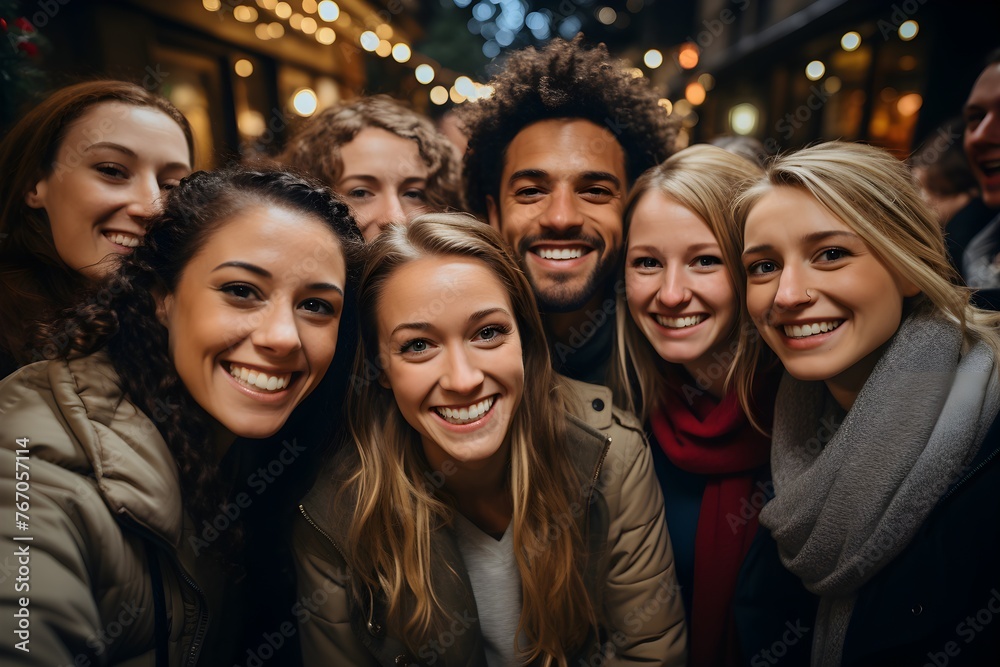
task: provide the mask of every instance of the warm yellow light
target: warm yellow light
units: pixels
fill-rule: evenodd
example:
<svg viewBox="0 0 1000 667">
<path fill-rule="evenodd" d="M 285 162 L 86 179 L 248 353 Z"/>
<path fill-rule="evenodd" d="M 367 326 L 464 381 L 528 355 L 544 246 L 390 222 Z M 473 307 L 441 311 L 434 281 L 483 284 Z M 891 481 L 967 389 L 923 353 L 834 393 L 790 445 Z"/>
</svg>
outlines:
<svg viewBox="0 0 1000 667">
<path fill-rule="evenodd" d="M 317 1 L 315 0 L 302 0 L 301 4 L 303 12 L 310 14 L 316 13 L 318 8 Z"/>
<path fill-rule="evenodd" d="M 254 31 L 256 36 L 260 39 L 265 41 L 271 39 L 269 32 L 269 28 L 268 24 L 259 23 L 255 27 Z"/>
<path fill-rule="evenodd" d="M 275 14 L 280 18 L 285 19 L 289 18 L 292 14 L 292 10 L 291 5 L 287 2 L 282 1 L 277 3 L 274 9 Z"/>
<path fill-rule="evenodd" d="M 258 0 L 258 5 L 265 9 L 274 10 L 278 4 L 278 0 Z"/>
<path fill-rule="evenodd" d="M 597 13 L 597 17 L 600 22 L 605 25 L 613 25 L 617 19 L 617 13 L 613 8 L 605 6 L 601 8 Z"/>
<path fill-rule="evenodd" d="M 241 133 L 250 137 L 257 137 L 263 134 L 266 129 L 265 121 L 263 116 L 260 112 L 252 110 L 244 110 L 238 114 L 237 119 L 238 128 Z"/>
<path fill-rule="evenodd" d="M 656 49 L 649 49 L 644 55 L 644 63 L 648 68 L 653 69 L 660 67 L 663 62 L 663 57 L 661 52 Z"/>
<path fill-rule="evenodd" d="M 669 99 L 665 98 L 658 99 L 658 105 L 664 109 L 668 115 L 672 113 L 673 109 L 673 105 Z"/>
<path fill-rule="evenodd" d="M 678 53 L 678 64 L 684 69 L 692 69 L 697 66 L 699 59 L 698 49 L 695 45 L 688 43 L 681 47 Z"/>
<path fill-rule="evenodd" d="M 277 22 L 273 22 L 268 25 L 267 31 L 270 37 L 276 39 L 282 37 L 284 34 L 284 27 L 281 23 Z"/>
<path fill-rule="evenodd" d="M 901 96 L 896 103 L 897 110 L 901 115 L 908 116 L 915 114 L 922 107 L 922 97 L 917 93 L 910 93 Z"/>
<path fill-rule="evenodd" d="M 311 17 L 304 17 L 302 21 L 300 28 L 302 32 L 309 35 L 313 34 L 317 31 L 318 25 L 315 19 Z"/>
<path fill-rule="evenodd" d="M 729 115 L 730 125 L 734 133 L 745 136 L 753 133 L 757 125 L 759 113 L 757 109 L 753 104 L 747 103 L 740 103 L 731 108 Z"/>
<path fill-rule="evenodd" d="M 378 44 L 375 50 L 376 54 L 382 57 L 388 57 L 392 52 L 392 47 L 391 43 L 386 40 L 381 40 Z"/>
<path fill-rule="evenodd" d="M 833 94 L 839 92 L 842 87 L 842 82 L 840 78 L 836 76 L 829 76 L 824 82 L 824 88 L 828 93 Z"/>
<path fill-rule="evenodd" d="M 645 75 L 640 68 L 631 68 L 627 70 L 630 75 L 634 78 L 641 78 Z"/>
<path fill-rule="evenodd" d="M 825 73 L 826 69 L 824 63 L 815 59 L 807 65 L 805 72 L 808 79 L 814 81 L 819 80 Z"/>
<path fill-rule="evenodd" d="M 410 60 L 412 54 L 409 46 L 400 42 L 392 47 L 392 58 L 398 62 L 404 63 Z"/>
<path fill-rule="evenodd" d="M 448 90 L 443 86 L 438 85 L 432 88 L 429 95 L 432 102 L 437 105 L 443 105 L 448 101 L 449 97 Z"/>
<path fill-rule="evenodd" d="M 843 50 L 850 52 L 856 50 L 861 45 L 861 37 L 859 33 L 854 31 L 845 33 L 842 37 L 840 43 Z"/>
<path fill-rule="evenodd" d="M 685 97 L 691 104 L 696 106 L 702 104 L 705 100 L 706 96 L 706 92 L 703 86 L 697 82 L 692 82 L 685 87 Z"/>
<path fill-rule="evenodd" d="M 336 2 L 329 0 L 324 0 L 319 3 L 317 9 L 321 19 L 328 22 L 335 22 L 341 15 L 340 9 Z"/>
<path fill-rule="evenodd" d="M 391 39 L 394 33 L 392 28 L 388 24 L 384 23 L 379 25 L 375 28 L 375 32 L 377 36 L 381 39 L 387 40 Z"/>
<path fill-rule="evenodd" d="M 710 91 L 714 88 L 716 83 L 714 78 L 711 74 L 706 72 L 702 74 L 698 77 L 698 82 L 702 84 L 706 91 Z"/>
<path fill-rule="evenodd" d="M 221 8 L 221 4 L 220 0 L 203 0 L 203 6 L 206 10 L 215 12 Z"/>
<path fill-rule="evenodd" d="M 365 31 L 360 35 L 359 40 L 361 45 L 364 50 L 371 52 L 376 50 L 379 44 L 379 40 L 376 34 L 371 31 Z"/>
<path fill-rule="evenodd" d="M 685 116 L 692 112 L 693 108 L 690 102 L 686 99 L 683 98 L 678 100 L 674 105 L 674 112 L 680 116 Z"/>
<path fill-rule="evenodd" d="M 466 101 L 466 97 L 461 94 L 453 85 L 449 91 L 449 97 L 451 101 L 457 104 L 462 103 Z"/>
<path fill-rule="evenodd" d="M 305 117 L 311 116 L 316 111 L 318 104 L 318 99 L 316 93 L 310 88 L 302 88 L 295 92 L 293 96 L 292 103 L 293 110 L 299 115 Z"/>
<path fill-rule="evenodd" d="M 234 70 L 237 75 L 245 78 L 251 76 L 254 70 L 253 65 L 248 59 L 238 59 L 234 65 Z"/>
<path fill-rule="evenodd" d="M 292 28 L 296 30 L 300 30 L 304 17 L 300 14 L 296 12 L 292 14 L 289 18 L 289 23 Z"/>
<path fill-rule="evenodd" d="M 315 35 L 316 40 L 320 43 L 326 45 L 333 44 L 336 39 L 336 33 L 332 28 L 325 26 L 318 29 Z"/>
<path fill-rule="evenodd" d="M 913 20 L 908 20 L 900 25 L 898 31 L 899 37 L 904 41 L 912 40 L 918 33 L 919 29 L 919 24 Z"/>
<path fill-rule="evenodd" d="M 422 84 L 428 84 L 432 82 L 435 75 L 435 71 L 431 65 L 426 64 L 422 64 L 417 66 L 414 72 L 416 80 Z"/>
<path fill-rule="evenodd" d="M 241 22 L 249 23 L 257 21 L 258 16 L 257 8 L 243 5 L 233 8 L 233 14 L 235 19 Z"/>
</svg>

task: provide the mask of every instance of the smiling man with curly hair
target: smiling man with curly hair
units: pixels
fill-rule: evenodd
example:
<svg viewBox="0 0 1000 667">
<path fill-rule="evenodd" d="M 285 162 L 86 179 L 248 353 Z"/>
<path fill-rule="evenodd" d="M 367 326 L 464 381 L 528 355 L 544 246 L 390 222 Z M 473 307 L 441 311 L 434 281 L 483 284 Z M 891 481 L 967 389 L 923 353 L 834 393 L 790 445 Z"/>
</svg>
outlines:
<svg viewBox="0 0 1000 667">
<path fill-rule="evenodd" d="M 470 139 L 464 163 L 467 198 L 470 209 L 499 230 L 517 257 L 533 287 L 545 323 L 556 371 L 577 379 L 603 384 L 610 360 L 614 312 L 614 271 L 623 243 L 622 215 L 628 187 L 643 171 L 667 158 L 672 152 L 677 130 L 645 78 L 635 78 L 628 67 L 611 59 L 604 45 L 586 49 L 580 36 L 571 42 L 556 39 L 540 50 L 529 48 L 512 54 L 490 84 L 495 90 L 491 97 L 460 108 L 459 113 Z"/>
</svg>

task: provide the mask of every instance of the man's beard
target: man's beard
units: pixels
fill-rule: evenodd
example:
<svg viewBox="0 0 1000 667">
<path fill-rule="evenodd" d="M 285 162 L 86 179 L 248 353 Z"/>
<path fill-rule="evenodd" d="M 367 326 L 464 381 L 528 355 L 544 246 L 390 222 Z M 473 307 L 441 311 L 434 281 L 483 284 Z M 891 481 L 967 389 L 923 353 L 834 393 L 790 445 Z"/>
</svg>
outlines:
<svg viewBox="0 0 1000 667">
<path fill-rule="evenodd" d="M 572 312 L 582 309 L 601 289 L 617 262 L 617 253 L 605 254 L 606 246 L 603 239 L 577 233 L 563 236 L 547 235 L 528 236 L 522 239 L 518 245 L 518 262 L 531 284 L 540 313 L 563 313 Z M 530 247 L 542 241 L 573 241 L 578 240 L 592 247 L 592 251 L 598 255 L 598 262 L 582 286 L 575 288 L 565 284 L 577 276 L 558 275 L 553 279 L 557 283 L 543 292 L 532 275 L 525 260 Z"/>
</svg>

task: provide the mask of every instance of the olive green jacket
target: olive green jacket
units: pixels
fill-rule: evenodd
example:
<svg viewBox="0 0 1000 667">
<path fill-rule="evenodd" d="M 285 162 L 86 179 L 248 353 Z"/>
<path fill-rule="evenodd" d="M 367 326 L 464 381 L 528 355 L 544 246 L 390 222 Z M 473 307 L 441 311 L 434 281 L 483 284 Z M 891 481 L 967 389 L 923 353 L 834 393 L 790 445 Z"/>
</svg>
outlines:
<svg viewBox="0 0 1000 667">
<path fill-rule="evenodd" d="M 575 464 L 582 478 L 588 480 L 586 506 L 577 519 L 589 543 L 588 571 L 584 574 L 594 600 L 601 600 L 606 627 L 600 645 L 573 657 L 569 664 L 634 665 L 686 665 L 686 631 L 683 606 L 677 585 L 672 551 L 664 519 L 663 501 L 645 438 L 635 418 L 612 407 L 610 390 L 562 378 L 577 417 L 568 417 L 567 435 Z M 452 568 L 464 585 L 435 591 L 453 618 L 452 627 L 413 653 L 406 649 L 394 628 L 386 627 L 384 595 L 373 593 L 368 601 L 355 601 L 349 593 L 350 572 L 341 553 L 352 508 L 334 507 L 331 501 L 337 491 L 332 475 L 323 475 L 300 505 L 301 519 L 293 529 L 298 575 L 298 598 L 303 602 L 299 619 L 305 665 L 486 665 L 474 595 L 453 534 L 447 530 L 436 531 L 431 540 L 437 569 Z"/>
<path fill-rule="evenodd" d="M 215 651 L 225 643 L 218 612 L 225 579 L 214 560 L 191 539 L 193 528 L 182 509 L 176 463 L 152 421 L 121 395 L 115 372 L 103 353 L 68 361 L 46 361 L 28 365 L 0 382 L 0 637 L 0 664 L 51 667 L 62 665 L 154 665 L 155 605 L 150 562 L 155 562 L 162 578 L 162 615 L 170 666 L 216 664 Z"/>
</svg>

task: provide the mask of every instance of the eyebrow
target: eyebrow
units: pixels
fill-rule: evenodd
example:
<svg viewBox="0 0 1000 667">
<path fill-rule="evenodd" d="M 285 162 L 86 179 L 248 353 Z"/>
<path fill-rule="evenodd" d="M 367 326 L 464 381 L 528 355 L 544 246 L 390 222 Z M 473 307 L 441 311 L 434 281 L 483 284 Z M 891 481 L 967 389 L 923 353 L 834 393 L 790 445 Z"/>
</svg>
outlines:
<svg viewBox="0 0 1000 667">
<path fill-rule="evenodd" d="M 132 150 L 122 145 L 111 142 L 97 142 L 87 147 L 84 152 L 91 151 L 97 149 L 110 149 L 121 153 L 132 158 L 140 157 Z M 172 162 L 163 167 L 169 169 L 178 168 L 188 169 L 192 168 L 187 163 Z"/>
<path fill-rule="evenodd" d="M 804 243 L 812 243 L 822 241 L 832 237 L 845 237 L 855 240 L 861 240 L 858 236 L 852 232 L 836 230 L 809 233 L 801 238 Z M 767 244 L 762 244 L 745 249 L 742 254 L 743 257 L 763 252 L 769 252 L 774 250 L 774 246 Z"/>
<path fill-rule="evenodd" d="M 211 271 L 214 272 L 224 268 L 239 268 L 271 280 L 273 277 L 271 273 L 265 269 L 256 265 L 250 263 L 239 261 L 229 261 L 219 265 Z M 321 282 L 319 283 L 311 283 L 305 286 L 310 290 L 330 290 L 338 292 L 341 296 L 345 296 L 342 288 L 337 285 L 330 283 Z"/>
<path fill-rule="evenodd" d="M 580 180 L 589 181 L 609 181 L 613 183 L 616 188 L 621 188 L 621 182 L 619 178 L 610 172 L 602 171 L 586 171 L 581 173 L 577 176 Z M 543 179 L 551 177 L 549 173 L 540 169 L 524 169 L 513 172 L 508 180 L 509 184 L 521 178 L 534 179 Z"/>
<path fill-rule="evenodd" d="M 485 309 L 472 313 L 469 317 L 467 322 L 471 323 L 497 313 L 501 313 L 511 318 L 510 314 L 506 309 L 499 307 Z M 425 331 L 433 327 L 429 322 L 412 322 L 410 323 L 402 323 L 396 326 L 390 334 L 390 337 L 396 334 L 399 330 L 412 329 L 421 331 Z"/>
</svg>

